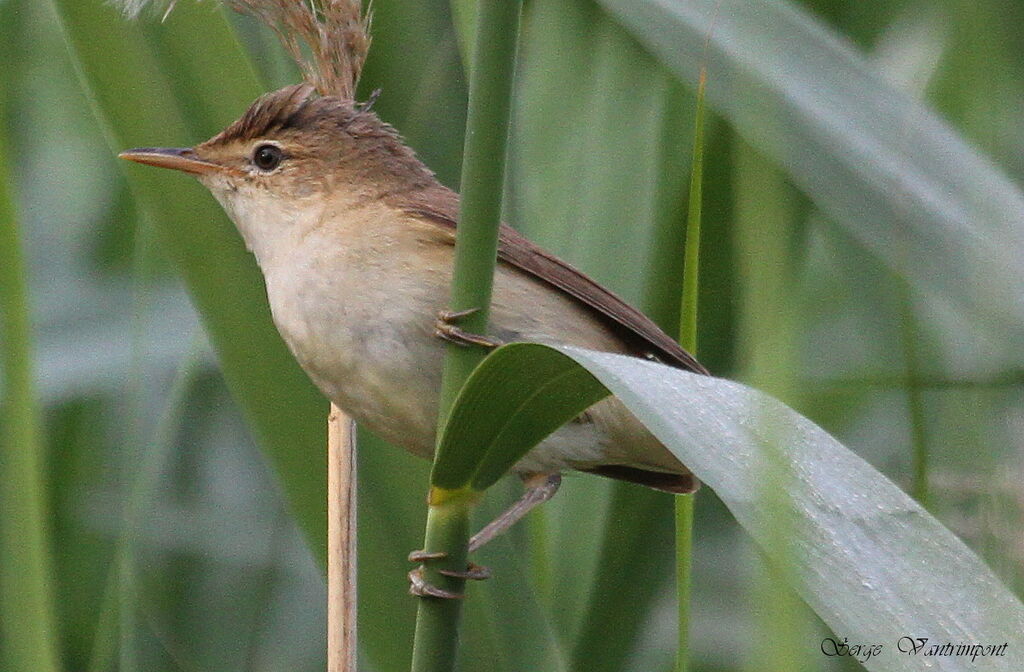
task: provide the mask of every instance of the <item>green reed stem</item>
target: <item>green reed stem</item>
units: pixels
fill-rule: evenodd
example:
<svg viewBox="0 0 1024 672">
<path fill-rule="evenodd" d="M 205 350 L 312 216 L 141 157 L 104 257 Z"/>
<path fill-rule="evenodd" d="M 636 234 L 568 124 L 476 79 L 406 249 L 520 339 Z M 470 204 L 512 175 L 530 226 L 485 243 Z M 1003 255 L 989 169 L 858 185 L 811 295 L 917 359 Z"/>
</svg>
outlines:
<svg viewBox="0 0 1024 672">
<path fill-rule="evenodd" d="M 680 331 L 680 344 L 692 354 L 696 354 L 699 283 L 699 257 L 702 208 L 704 107 L 706 72 L 702 67 L 698 84 L 691 175 L 689 190 Z M 675 498 L 676 570 L 678 609 L 678 646 L 676 660 L 676 672 L 686 672 L 689 668 L 689 649 L 693 529 L 695 495 L 686 495 Z"/>
<path fill-rule="evenodd" d="M 450 307 L 453 311 L 476 310 L 460 321 L 459 326 L 470 333 L 485 333 L 488 322 L 498 242 L 513 75 L 520 7 L 519 2 L 504 0 L 485 0 L 479 4 L 477 37 L 469 88 L 469 100 L 461 191 L 461 202 Z M 442 386 L 439 426 L 443 426 L 454 398 L 469 375 L 486 354 L 484 349 L 451 345 L 448 349 Z"/>
<path fill-rule="evenodd" d="M 0 668 L 14 672 L 55 672 L 59 667 L 57 619 L 54 608 L 54 591 L 43 467 L 43 446 L 33 380 L 31 346 L 31 331 L 26 270 L 7 174 L 0 170 L 0 380 L 3 384 L 0 407 L 0 566 L 0 631 L 3 647 L 0 651 Z"/>
<path fill-rule="evenodd" d="M 691 177 L 689 188 L 687 225 L 684 256 L 683 287 L 681 313 L 680 344 L 694 355 L 697 349 L 697 326 L 699 283 L 699 258 L 702 211 L 704 102 L 706 79 L 706 72 L 702 68 L 698 83 Z"/>
<path fill-rule="evenodd" d="M 461 191 L 461 206 L 456 244 L 450 308 L 454 311 L 473 310 L 458 325 L 467 332 L 483 334 L 487 328 L 498 242 L 512 86 L 521 4 L 514 0 L 480 0 L 478 7 L 476 35 L 469 86 L 469 100 Z M 466 565 L 471 499 L 464 497 L 449 498 L 432 488 L 424 548 L 427 552 L 445 552 L 445 558 L 425 562 L 424 577 L 427 582 L 460 594 L 464 589 L 464 580 L 440 574 L 439 569 L 464 570 Z M 455 668 L 461 601 L 420 598 L 413 649 L 412 672 L 446 672 Z M 486 349 L 450 345 L 446 357 L 438 417 L 439 437 L 459 389 L 486 354 Z"/>
<path fill-rule="evenodd" d="M 901 323 L 901 336 L 905 365 L 905 388 L 907 396 L 912 452 L 912 478 L 911 495 L 926 509 L 929 505 L 929 455 L 926 425 L 924 395 L 919 377 L 921 366 L 919 349 L 920 337 L 917 317 L 912 300 L 909 287 L 904 285 L 902 295 L 903 313 Z"/>
</svg>

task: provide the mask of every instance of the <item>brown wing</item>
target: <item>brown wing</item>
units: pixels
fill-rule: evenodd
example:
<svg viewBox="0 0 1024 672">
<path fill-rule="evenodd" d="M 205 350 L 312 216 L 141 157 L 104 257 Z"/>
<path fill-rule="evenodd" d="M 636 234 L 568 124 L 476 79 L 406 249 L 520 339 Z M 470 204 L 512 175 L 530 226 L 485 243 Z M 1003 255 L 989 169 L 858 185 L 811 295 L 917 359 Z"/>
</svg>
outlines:
<svg viewBox="0 0 1024 672">
<path fill-rule="evenodd" d="M 649 355 L 667 364 L 701 374 L 709 373 L 699 362 L 648 318 L 588 276 L 537 246 L 509 227 L 502 224 L 500 232 L 498 256 L 501 260 L 549 284 L 582 302 L 610 323 L 636 351 L 638 355 Z M 410 214 L 455 229 L 458 210 L 458 196 L 449 189 L 439 188 L 424 192 L 395 204 Z"/>
</svg>

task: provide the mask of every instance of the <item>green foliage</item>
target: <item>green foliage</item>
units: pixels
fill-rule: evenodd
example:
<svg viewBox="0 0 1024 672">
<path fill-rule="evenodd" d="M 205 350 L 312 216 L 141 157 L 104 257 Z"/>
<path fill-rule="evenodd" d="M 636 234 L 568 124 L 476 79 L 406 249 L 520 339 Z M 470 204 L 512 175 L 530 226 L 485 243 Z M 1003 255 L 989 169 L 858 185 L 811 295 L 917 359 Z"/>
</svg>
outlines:
<svg viewBox="0 0 1024 672">
<path fill-rule="evenodd" d="M 459 319 L 460 327 L 471 333 L 483 334 L 487 331 L 499 235 L 506 152 L 520 14 L 520 4 L 496 0 L 481 0 L 478 11 L 471 72 L 458 229 L 455 244 L 450 305 L 452 311 L 465 314 Z M 432 487 L 423 548 L 427 553 L 442 553 L 442 558 L 423 561 L 423 580 L 460 595 L 465 590 L 465 580 L 444 572 L 461 572 L 468 562 L 468 508 L 474 497 L 444 495 L 448 503 L 434 501 L 440 491 Z M 461 606 L 460 601 L 423 598 L 419 601 L 412 664 L 413 672 L 442 672 L 455 669 Z M 484 350 L 449 344 L 445 358 L 438 414 L 438 433 L 444 427 L 457 394 L 484 355 Z M 471 444 L 450 446 L 446 452 L 439 441 L 435 455 L 435 468 L 448 452 L 472 449 Z M 431 482 L 435 487 L 440 477 L 432 473 Z M 503 474 L 508 464 L 492 480 Z"/>
<path fill-rule="evenodd" d="M 481 0 L 477 26 L 478 37 L 473 50 L 473 70 L 470 83 L 458 231 L 456 238 L 450 308 L 454 313 L 467 313 L 458 319 L 459 327 L 470 333 L 483 334 L 487 329 L 498 245 L 506 155 L 520 9 L 517 3 Z M 450 344 L 447 350 L 442 381 L 438 427 L 443 427 L 450 407 L 458 391 L 485 353 L 482 349 Z"/>
<path fill-rule="evenodd" d="M 45 485 L 44 453 L 32 367 L 32 345 L 25 265 L 19 228 L 5 166 L 0 168 L 0 329 L 0 497 L 0 609 L 0 640 L 5 645 L 0 652 L 0 665 L 12 672 L 56 672 L 59 668 L 58 632 L 52 579 L 53 564 Z"/>
<path fill-rule="evenodd" d="M 784 567 L 801 595 L 835 631 L 857 642 L 894 642 L 908 632 L 927 632 L 940 642 L 1009 642 L 1010 650 L 1024 645 L 1024 606 L 1007 590 L 977 556 L 909 496 L 816 425 L 770 397 L 738 383 L 698 375 L 635 358 L 539 344 L 516 344 L 502 347 L 485 361 L 461 393 L 450 431 L 468 443 L 486 443 L 509 423 L 530 424 L 527 414 L 538 409 L 537 427 L 552 427 L 556 416 L 571 417 L 581 411 L 580 399 L 600 398 L 611 392 L 717 495 L 773 561 Z M 892 650 L 865 664 L 871 670 L 931 669 L 933 663 L 925 657 L 907 658 Z M 788 473 L 785 490 L 774 493 L 771 507 L 756 493 L 780 463 Z M 553 381 L 562 380 L 576 368 L 578 390 L 566 396 Z M 512 401 L 497 412 L 492 399 L 535 398 L 532 409 Z M 995 669 L 1015 669 L 1012 655 L 986 660 Z M 971 669 L 972 661 L 952 659 L 950 669 Z M 787 544 L 778 543 L 780 526 L 788 532 Z M 522 442 L 535 441 L 534 433 L 527 433 Z M 520 444 L 513 453 L 526 452 Z"/>
<path fill-rule="evenodd" d="M 439 442 L 438 457 L 431 477 L 432 485 L 451 490 L 467 489 L 480 492 L 492 486 L 527 452 L 556 429 L 607 395 L 606 391 L 595 385 L 592 376 L 554 351 L 535 351 L 534 368 L 528 369 L 502 365 L 505 360 L 515 361 L 517 350 L 526 344 L 512 344 L 498 349 L 489 359 L 488 367 L 477 367 L 456 402 Z M 502 394 L 468 395 L 466 389 L 503 390 Z M 479 418 L 495 418 L 500 422 L 491 423 L 481 432 Z M 532 384 L 538 371 L 544 372 L 544 385 L 539 387 Z M 550 404 L 552 398 L 561 400 L 559 404 Z"/>
<path fill-rule="evenodd" d="M 694 85 L 709 33 L 709 114 L 705 152 L 699 328 L 702 360 L 716 372 L 777 390 L 745 365 L 763 313 L 742 276 L 764 250 L 733 239 L 736 209 L 755 227 L 769 212 L 783 220 L 787 286 L 775 302 L 793 312 L 784 340 L 757 339 L 764 362 L 785 347 L 784 399 L 900 483 L 909 483 L 914 435 L 928 441 L 918 480 L 931 482 L 929 509 L 974 548 L 1007 584 L 1024 591 L 1017 421 L 1020 405 L 1018 238 L 1020 218 L 1019 101 L 1024 94 L 1024 69 L 1011 27 L 1023 21 L 1022 8 L 997 2 L 875 3 L 869 13 L 852 1 L 773 2 L 529 0 L 525 5 L 506 192 L 505 220 L 626 297 L 671 330 L 678 323 Z M 60 654 L 69 669 L 88 669 L 103 591 L 141 449 L 125 450 L 126 405 L 142 409 L 141 435 L 152 436 L 197 320 L 189 302 L 203 310 L 222 369 L 207 351 L 135 537 L 134 617 L 123 624 L 140 670 L 322 670 L 323 581 L 295 523 L 320 533 L 324 404 L 290 363 L 267 319 L 260 281 L 229 225 L 205 191 L 181 177 L 116 165 L 115 152 L 133 145 L 192 144 L 221 129 L 261 91 L 296 81 L 272 34 L 209 3 L 180 0 L 166 21 L 125 22 L 99 0 L 58 2 L 63 32 L 49 3 L 0 0 L 0 94 L 7 109 L 6 148 L 29 270 L 37 386 L 47 439 L 42 491 L 49 497 Z M 671 507 L 669 497 L 585 476 L 568 476 L 558 497 L 479 555 L 497 578 L 469 588 L 460 655 L 462 669 L 628 671 L 670 670 L 675 643 L 670 592 Z M 455 27 L 472 23 L 474 2 L 374 0 L 374 42 L 360 94 L 384 89 L 376 106 L 450 187 L 459 184 L 466 91 Z M 360 458 L 360 670 L 408 670 L 415 604 L 407 594 L 405 553 L 421 544 L 428 464 L 363 435 Z M 695 519 L 692 651 L 695 670 L 763 669 L 776 653 L 752 648 L 786 627 L 790 605 L 755 621 L 748 559 L 733 520 L 708 487 Z M 753 143 L 772 172 L 778 203 L 759 203 L 737 177 L 737 133 Z M 129 255 L 136 240 L 166 269 L 175 268 L 191 290 L 190 300 L 167 272 L 133 280 Z M 474 528 L 518 495 L 517 483 L 498 482 L 474 512 Z M 199 282 L 181 263 L 189 243 L 205 251 L 195 265 L 221 265 L 229 283 Z M 270 434 L 275 447 L 265 462 L 252 446 Z M 130 301 L 133 282 L 146 296 Z"/>
<path fill-rule="evenodd" d="M 671 333 L 679 322 L 686 185 L 692 136 L 692 96 L 613 19 L 593 3 L 537 0 L 525 4 L 510 161 L 508 220 L 535 241 L 569 261 L 646 312 Z M 569 669 L 596 672 L 621 669 L 630 657 L 632 645 L 644 630 L 644 622 L 665 593 L 671 559 L 671 498 L 665 495 L 618 483 L 582 483 L 569 478 L 557 498 L 538 515 L 551 517 L 545 543 L 533 552 L 552 556 L 553 614 L 563 640 L 570 643 Z M 653 577 L 651 581 L 633 583 L 629 591 L 618 590 L 624 572 Z M 573 552 L 581 538 L 592 539 L 589 552 Z"/>
<path fill-rule="evenodd" d="M 162 245 L 187 284 L 221 363 L 227 382 L 269 458 L 273 461 L 295 515 L 321 560 L 326 543 L 325 512 L 326 483 L 324 470 L 309 467 L 323 463 L 325 403 L 291 357 L 272 324 L 259 272 L 235 230 L 214 200 L 193 180 L 137 167 L 125 168 L 137 205 L 158 232 Z M 125 23 L 114 8 L 97 2 L 57 1 L 69 42 L 74 46 L 79 69 L 94 100 L 97 114 L 108 128 L 111 153 L 138 146 L 190 146 L 218 129 L 199 127 L 199 120 L 218 118 L 225 124 L 225 95 L 238 95 L 231 103 L 236 115 L 255 98 L 260 90 L 245 59 L 220 14 L 207 11 L 197 19 L 205 25 L 202 35 L 219 35 L 218 43 L 228 43 L 215 67 L 205 75 L 186 78 L 207 95 L 191 99 L 192 105 L 180 103 L 139 27 Z M 198 8 L 190 7 L 181 19 L 183 23 L 195 22 Z M 175 30 L 177 40 L 193 39 L 191 31 Z M 225 90 L 217 81 L 230 78 L 234 90 Z M 167 48 L 172 57 L 186 47 Z M 201 116 L 194 111 L 198 105 L 208 105 Z M 167 35 L 164 43 L 173 43 L 175 36 Z"/>
<path fill-rule="evenodd" d="M 1009 224 L 1024 219 L 1024 200 L 1018 188 L 929 111 L 872 70 L 864 58 L 818 27 L 809 16 L 790 3 L 752 3 L 745 0 L 649 1 L 605 0 L 600 2 L 681 79 L 695 81 L 698 68 L 706 65 L 713 85 L 708 89 L 709 102 L 736 125 L 759 149 L 786 167 L 794 180 L 849 234 L 904 277 L 919 292 L 940 296 L 943 303 L 964 317 L 1017 338 L 1024 320 L 1024 267 L 1017 251 L 1024 242 L 1020 228 Z M 986 267 L 983 279 L 974 271 Z"/>
<path fill-rule="evenodd" d="M 699 292 L 699 272 L 702 207 L 706 71 L 702 68 L 697 89 L 692 163 L 690 173 L 685 255 L 680 327 L 680 344 L 693 355 L 697 354 L 697 335 Z M 676 672 L 686 672 L 689 668 L 690 647 L 689 643 L 694 511 L 695 505 L 695 494 L 678 498 L 675 503 L 676 539 L 676 578 L 678 609 L 678 648 L 676 656 Z"/>
</svg>

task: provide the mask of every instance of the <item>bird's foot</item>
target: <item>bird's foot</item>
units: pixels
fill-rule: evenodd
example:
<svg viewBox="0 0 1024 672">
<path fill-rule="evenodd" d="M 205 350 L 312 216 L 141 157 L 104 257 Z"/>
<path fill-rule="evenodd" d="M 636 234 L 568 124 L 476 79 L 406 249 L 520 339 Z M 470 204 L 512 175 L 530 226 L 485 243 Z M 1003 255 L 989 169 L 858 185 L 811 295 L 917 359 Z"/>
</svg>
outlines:
<svg viewBox="0 0 1024 672">
<path fill-rule="evenodd" d="M 463 599 L 465 594 L 444 590 L 426 581 L 424 577 L 424 567 L 420 565 L 408 573 L 408 576 L 410 584 L 409 593 L 414 596 L 421 597 L 429 597 L 441 599 Z"/>
<path fill-rule="evenodd" d="M 443 599 L 463 599 L 463 594 L 442 589 L 426 581 L 424 577 L 424 566 L 421 565 L 409 572 L 410 594 L 421 597 L 431 597 Z M 469 563 L 465 571 L 459 571 L 442 569 L 437 571 L 442 575 L 465 580 L 485 580 L 491 578 L 491 571 L 487 567 Z M 428 552 L 421 550 L 410 552 L 408 560 L 414 563 L 447 558 L 447 553 L 441 552 Z"/>
<path fill-rule="evenodd" d="M 495 537 L 508 529 L 536 506 L 550 499 L 558 490 L 561 480 L 560 474 L 530 474 L 524 480 L 527 487 L 523 497 L 469 540 L 469 551 L 477 550 Z M 442 589 L 426 581 L 424 574 L 424 566 L 422 564 L 409 573 L 410 593 L 417 596 L 447 599 L 461 599 L 463 594 Z M 491 574 L 489 568 L 469 563 L 465 571 L 445 570 L 438 570 L 441 575 L 467 580 L 482 580 L 490 578 Z M 424 550 L 414 550 L 407 556 L 410 562 L 420 563 L 448 558 L 448 554 L 444 552 L 428 552 Z"/>
<path fill-rule="evenodd" d="M 494 349 L 504 344 L 500 341 L 486 336 L 465 331 L 456 325 L 464 318 L 478 311 L 478 307 L 460 311 L 443 310 L 438 313 L 438 317 L 435 323 L 435 335 L 443 339 L 461 346 L 479 346 Z"/>
</svg>

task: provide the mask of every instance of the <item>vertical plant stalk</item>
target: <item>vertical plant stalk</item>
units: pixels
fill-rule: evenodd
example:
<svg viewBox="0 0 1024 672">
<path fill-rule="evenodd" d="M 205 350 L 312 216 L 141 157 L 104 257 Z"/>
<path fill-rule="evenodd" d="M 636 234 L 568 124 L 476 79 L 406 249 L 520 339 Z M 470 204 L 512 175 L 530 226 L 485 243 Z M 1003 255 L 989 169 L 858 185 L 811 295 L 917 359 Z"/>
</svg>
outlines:
<svg viewBox="0 0 1024 672">
<path fill-rule="evenodd" d="M 706 69 L 702 67 L 700 72 L 697 94 L 691 175 L 689 189 L 680 332 L 680 344 L 695 356 L 697 351 L 697 328 L 699 281 L 699 256 L 702 209 L 704 100 L 706 81 Z M 676 542 L 676 572 L 678 607 L 678 645 L 676 661 L 676 672 L 686 672 L 689 668 L 689 647 L 693 528 L 695 494 L 677 496 L 675 504 Z"/>
<path fill-rule="evenodd" d="M 356 672 L 357 649 L 356 644 L 356 611 L 357 601 L 356 578 L 356 489 L 355 430 L 354 422 L 332 403 L 328 421 L 328 610 L 328 672 Z"/>
<path fill-rule="evenodd" d="M 460 322 L 460 328 L 472 333 L 485 333 L 488 323 L 497 251 L 515 56 L 519 21 L 520 3 L 516 1 L 485 0 L 479 3 L 477 34 L 470 85 L 458 231 L 455 246 L 454 271 L 450 307 L 453 311 L 476 310 Z M 445 364 L 440 404 L 439 427 L 443 426 L 452 403 L 463 383 L 486 353 L 483 349 L 449 345 Z"/>
<path fill-rule="evenodd" d="M 692 164 L 688 200 L 687 226 L 684 255 L 684 268 L 680 334 L 680 344 L 692 354 L 696 354 L 697 348 L 698 297 L 699 293 L 699 258 L 702 209 L 704 103 L 706 83 L 706 69 L 702 68 L 699 76 L 695 114 L 695 121 Z"/>
<path fill-rule="evenodd" d="M 4 384 L 0 401 L 0 565 L 0 623 L 4 645 L 0 655 L 0 667 L 11 672 L 56 672 L 59 668 L 57 623 L 54 605 L 51 558 L 42 461 L 43 451 L 32 373 L 30 320 L 25 266 L 6 172 L 0 169 L 0 380 Z"/>
<path fill-rule="evenodd" d="M 453 311 L 474 310 L 460 322 L 460 328 L 472 333 L 486 333 L 497 251 L 513 78 L 521 3 L 516 0 L 481 0 L 478 5 L 477 25 L 469 87 L 469 97 L 459 221 L 456 243 L 450 307 Z M 445 557 L 425 562 L 423 579 L 450 592 L 463 593 L 465 580 L 440 574 L 439 570 L 465 571 L 472 498 L 431 486 L 424 549 L 427 553 L 446 553 Z M 422 597 L 419 602 L 412 660 L 412 672 L 442 672 L 454 669 L 461 601 Z M 458 390 L 487 352 L 483 349 L 450 345 L 446 356 L 439 407 L 438 430 L 439 438 Z"/>
<path fill-rule="evenodd" d="M 920 354 L 918 350 L 920 337 L 917 319 L 909 287 L 904 284 L 902 301 L 901 338 L 903 345 L 905 379 L 912 450 L 912 480 L 911 495 L 925 508 L 929 508 L 929 458 L 924 397 L 920 379 Z"/>
</svg>

